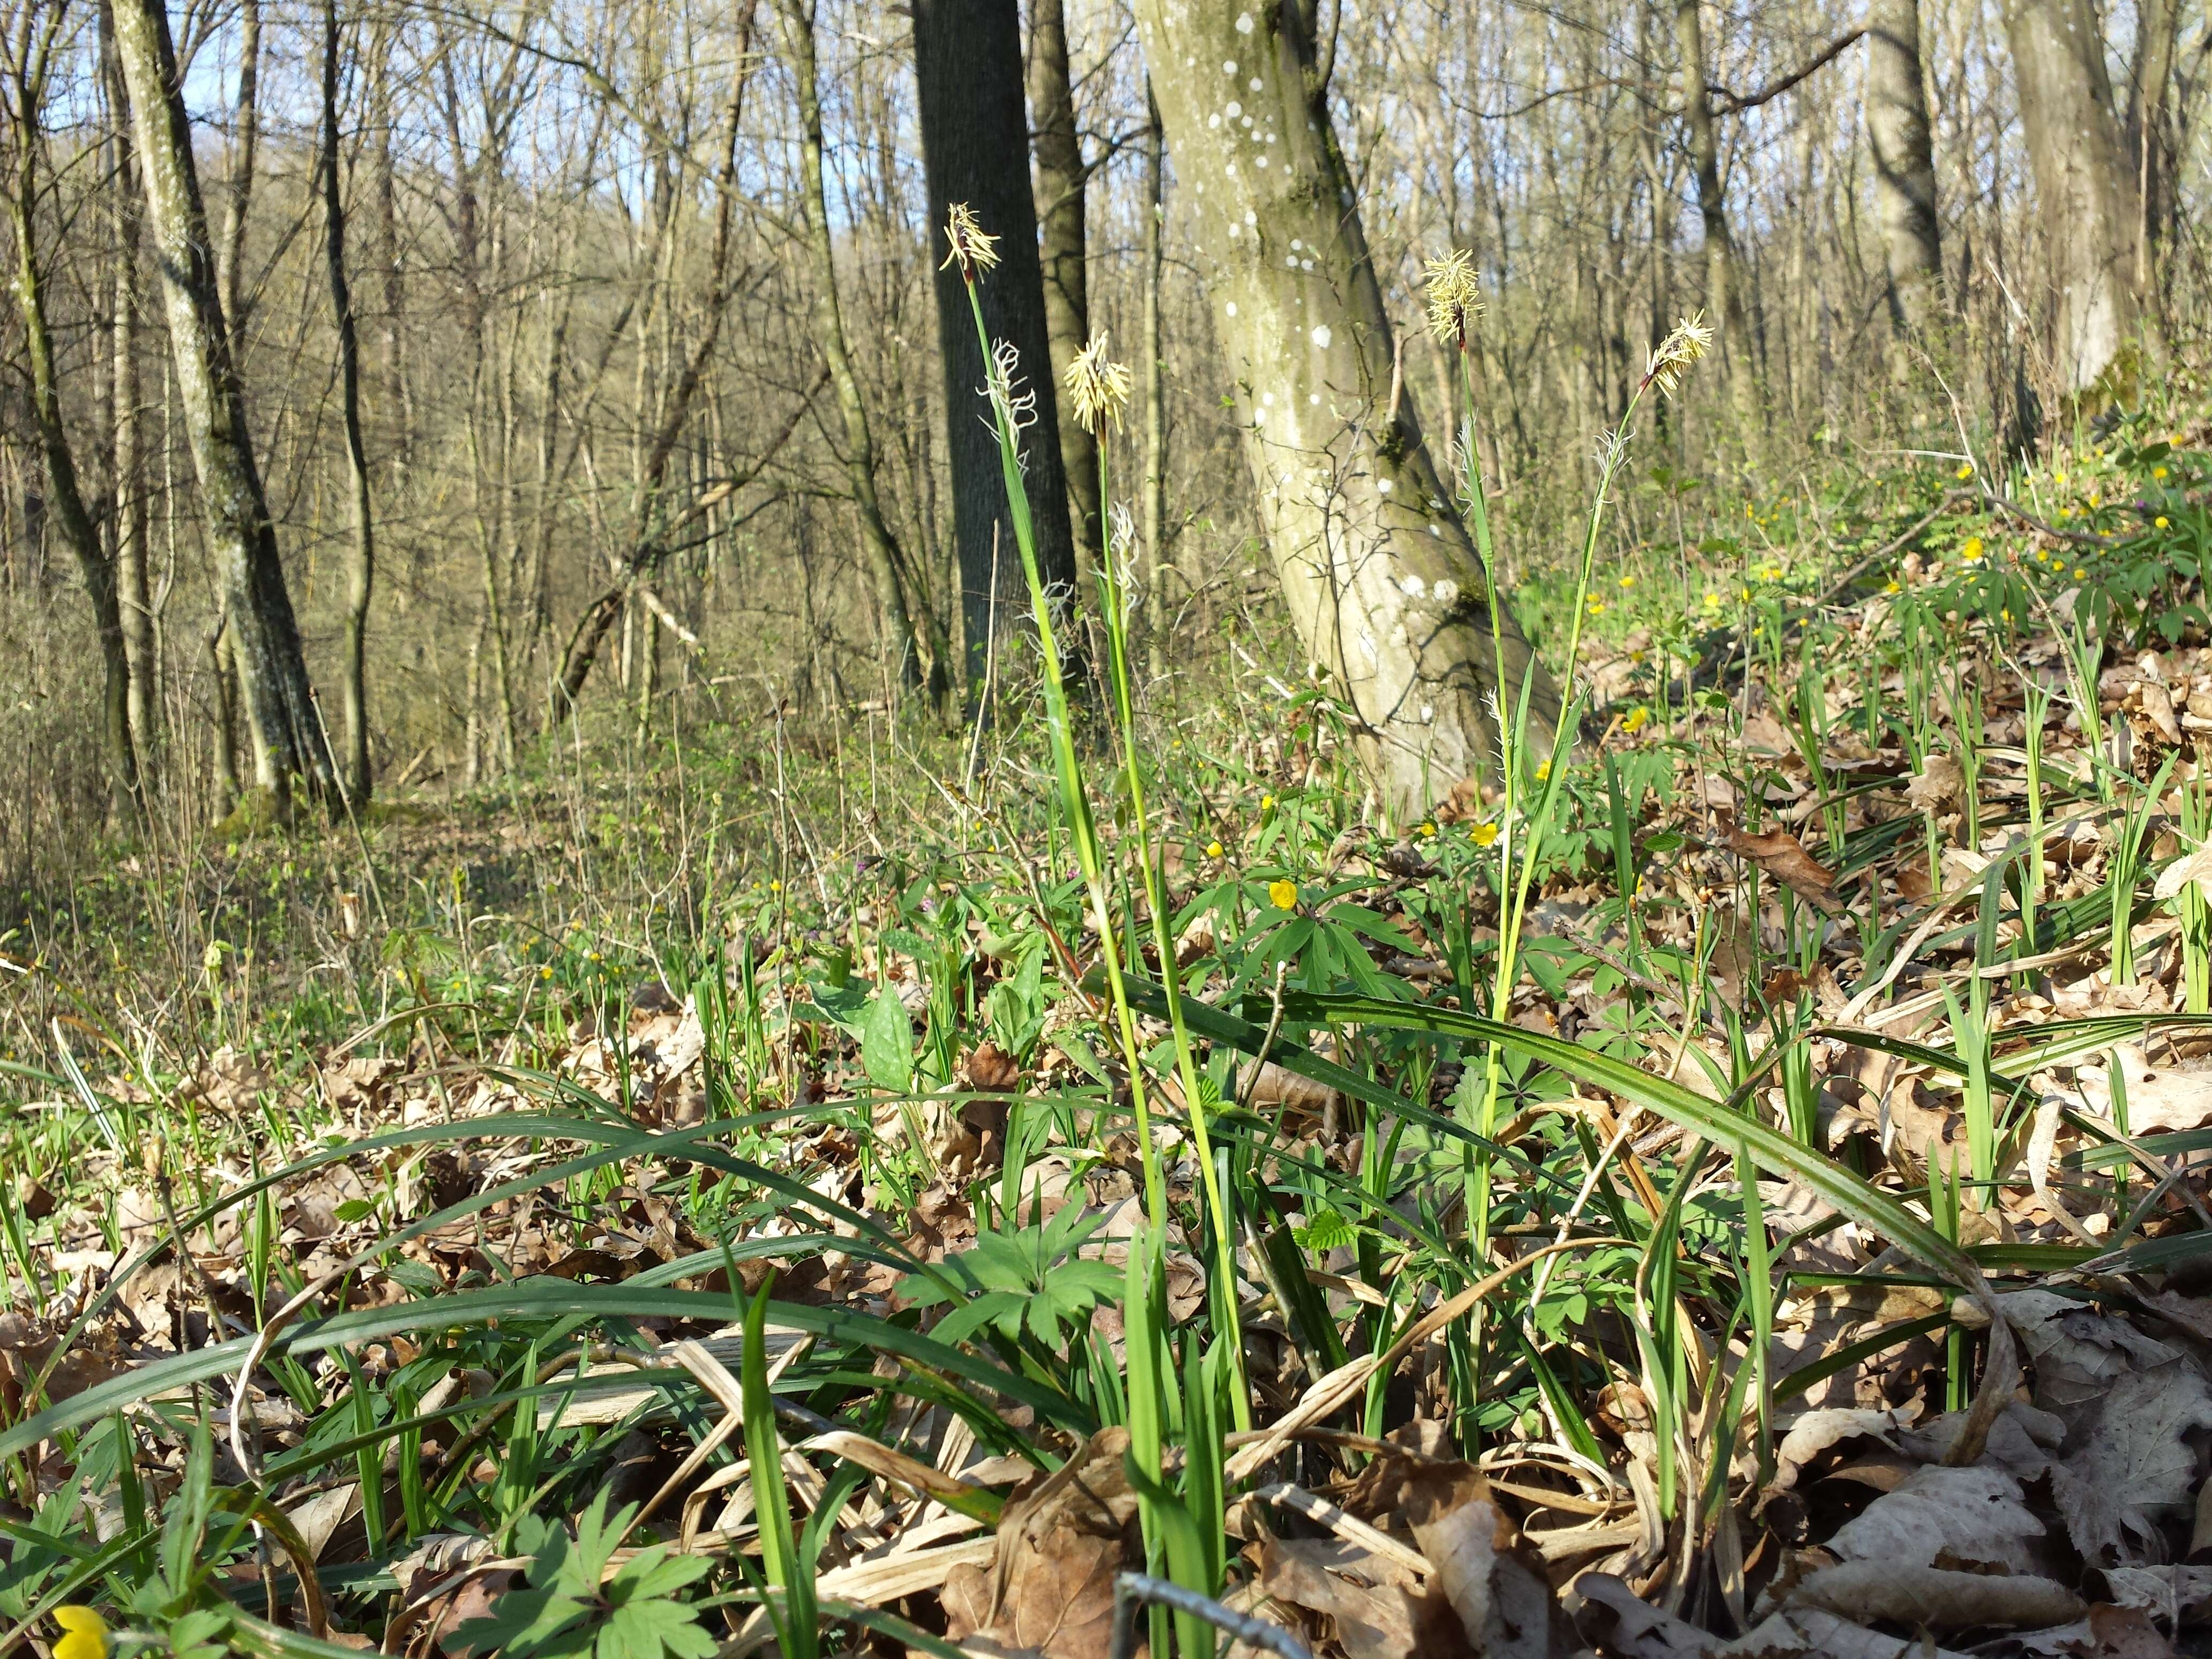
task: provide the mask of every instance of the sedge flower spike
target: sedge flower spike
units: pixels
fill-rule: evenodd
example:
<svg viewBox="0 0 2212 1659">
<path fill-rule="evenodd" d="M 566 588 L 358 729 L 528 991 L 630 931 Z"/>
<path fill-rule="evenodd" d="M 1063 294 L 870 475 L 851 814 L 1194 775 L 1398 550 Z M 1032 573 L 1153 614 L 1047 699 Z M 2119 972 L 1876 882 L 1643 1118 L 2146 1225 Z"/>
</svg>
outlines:
<svg viewBox="0 0 2212 1659">
<path fill-rule="evenodd" d="M 1713 331 L 1698 312 L 1680 319 L 1674 328 L 1651 353 L 1645 376 L 1645 385 L 1656 387 L 1662 396 L 1672 396 L 1684 370 L 1703 358 L 1713 341 Z"/>
<path fill-rule="evenodd" d="M 1443 258 L 1426 262 L 1425 290 L 1431 331 L 1440 344 L 1465 349 L 1468 325 L 1483 313 L 1477 276 L 1470 256 L 1464 250 L 1452 249 Z"/>
<path fill-rule="evenodd" d="M 1109 422 L 1117 429 L 1130 395 L 1131 378 L 1127 367 L 1107 358 L 1107 335 L 1102 331 L 1080 349 L 1069 363 L 1064 377 L 1077 423 L 1097 438 Z"/>
<path fill-rule="evenodd" d="M 950 250 L 939 270 L 958 264 L 963 280 L 972 284 L 979 272 L 988 272 L 1000 263 L 995 247 L 998 237 L 983 232 L 970 209 L 964 204 L 953 204 L 949 208 L 945 231 Z"/>
</svg>

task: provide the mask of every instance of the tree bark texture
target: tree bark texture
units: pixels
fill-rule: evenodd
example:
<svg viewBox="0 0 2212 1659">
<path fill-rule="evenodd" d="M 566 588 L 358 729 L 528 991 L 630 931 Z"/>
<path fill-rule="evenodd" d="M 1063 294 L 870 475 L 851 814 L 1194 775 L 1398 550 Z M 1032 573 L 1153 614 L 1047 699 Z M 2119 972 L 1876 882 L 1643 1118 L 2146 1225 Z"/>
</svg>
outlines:
<svg viewBox="0 0 2212 1659">
<path fill-rule="evenodd" d="M 1557 717 L 1558 695 L 1509 613 L 1503 641 L 1489 635 L 1485 573 L 1423 443 L 1410 392 L 1397 373 L 1392 331 L 1364 234 L 1348 168 L 1330 124 L 1323 68 L 1297 8 L 1259 9 L 1244 0 L 1139 0 L 1137 11 L 1144 52 L 1194 234 L 1263 526 L 1290 611 L 1310 659 L 1334 675 L 1357 713 L 1364 751 L 1388 805 L 1402 821 L 1493 761 L 1494 733 L 1487 703 L 1502 647 L 1508 706 L 1526 674 L 1534 676 L 1534 704 L 1547 722 Z"/>
<path fill-rule="evenodd" d="M 1921 60 L 1919 0 L 1874 0 L 1869 12 L 1866 118 L 1874 170 L 1877 215 L 1884 242 L 1893 323 L 1899 331 L 1915 334 L 1927 325 L 1939 308 L 1942 272 L 1930 130 Z"/>
<path fill-rule="evenodd" d="M 1031 0 L 1029 82 L 1045 312 L 1054 385 L 1063 387 L 1068 366 L 1088 342 L 1091 331 L 1087 277 L 1087 180 L 1076 118 L 1063 0 Z M 1105 544 L 1096 441 L 1087 429 L 1073 419 L 1060 424 L 1060 446 L 1079 560 L 1095 562 Z"/>
<path fill-rule="evenodd" d="M 913 30 L 933 258 L 941 260 L 946 250 L 942 231 L 950 205 L 965 203 L 986 233 L 998 237 L 1001 264 L 979 284 L 984 319 L 991 338 L 1012 343 L 1035 401 L 1035 419 L 1024 432 L 1022 454 L 1042 575 L 1049 586 L 1072 594 L 1077 575 L 1030 179 L 1019 21 L 1016 0 L 915 0 Z M 992 617 L 994 551 L 1000 566 L 999 623 L 1010 619 L 1005 597 L 1018 591 L 1018 564 L 998 452 L 982 394 L 987 375 L 960 271 L 954 266 L 938 269 L 935 283 L 943 368 L 949 461 L 961 582 L 966 682 L 980 686 Z"/>
<path fill-rule="evenodd" d="M 253 752 L 256 785 L 273 792 L 278 813 L 288 811 L 292 781 L 301 779 L 318 799 L 331 799 L 336 785 L 319 714 L 314 702 L 250 434 L 246 410 L 209 250 L 211 245 L 163 0 L 117 0 L 117 46 L 130 95 L 149 233 L 163 289 L 181 411 L 201 488 L 207 540 L 229 604 L 233 653 Z"/>
<path fill-rule="evenodd" d="M 137 341 L 142 293 L 139 249 L 141 225 L 128 124 L 128 98 L 113 50 L 112 15 L 104 7 L 101 17 L 101 69 L 112 123 L 114 248 L 112 414 L 114 530 L 112 539 L 118 611 L 127 673 L 127 718 L 137 776 L 142 787 L 154 776 L 159 739 L 158 662 L 149 578 L 149 531 Z"/>
<path fill-rule="evenodd" d="M 1677 45 L 1682 64 L 1684 111 L 1697 185 L 1706 268 L 1706 307 L 1719 334 L 1735 407 L 1747 440 L 1756 431 L 1760 417 L 1755 356 L 1742 297 L 1719 162 L 1718 133 L 1707 84 L 1708 67 L 1699 0 L 1675 0 Z"/>
<path fill-rule="evenodd" d="M 349 491 L 354 532 L 353 556 L 349 562 L 342 665 L 345 726 L 344 784 L 348 798 L 356 807 L 368 802 L 372 788 L 365 680 L 366 634 L 375 570 L 372 501 L 361 410 L 361 357 L 358 331 L 347 271 L 338 120 L 339 30 L 335 0 L 323 0 L 323 22 L 321 170 L 326 228 L 326 266 L 338 348 L 339 392 L 349 471 Z"/>
<path fill-rule="evenodd" d="M 2113 99 L 2098 19 L 2092 0 L 2006 0 L 2005 21 L 2057 309 L 2057 362 L 2063 385 L 2074 394 L 2090 392 L 2118 369 L 2123 380 L 2142 318 L 2137 256 L 2141 208 Z"/>
</svg>

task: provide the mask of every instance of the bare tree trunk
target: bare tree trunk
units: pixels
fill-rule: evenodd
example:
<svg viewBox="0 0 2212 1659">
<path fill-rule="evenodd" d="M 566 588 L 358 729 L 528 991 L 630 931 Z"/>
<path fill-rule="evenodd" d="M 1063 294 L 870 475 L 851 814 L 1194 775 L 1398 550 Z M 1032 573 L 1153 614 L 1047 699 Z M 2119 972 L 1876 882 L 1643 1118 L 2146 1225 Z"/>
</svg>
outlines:
<svg viewBox="0 0 2212 1659">
<path fill-rule="evenodd" d="M 222 306 L 231 327 L 242 334 L 246 321 L 242 291 L 246 239 L 257 165 L 258 131 L 258 86 L 261 52 L 261 11 L 259 0 L 241 0 L 240 16 L 240 61 L 238 96 L 234 114 L 234 147 L 220 268 Z"/>
<path fill-rule="evenodd" d="M 139 255 L 141 226 L 129 129 L 129 99 L 113 51 L 112 15 L 103 7 L 100 27 L 102 70 L 113 124 L 112 179 L 115 239 L 112 374 L 115 528 L 113 540 L 118 613 L 127 670 L 127 718 L 141 789 L 153 781 L 160 738 L 158 659 L 149 580 L 149 530 L 143 458 L 143 419 L 137 354 L 138 315 L 143 301 Z"/>
<path fill-rule="evenodd" d="M 2114 103 L 2098 18 L 2092 0 L 2007 0 L 2004 20 L 2019 87 L 2021 115 L 2036 180 L 2038 202 L 2058 307 L 2057 365 L 2065 385 L 2075 394 L 2124 392 L 2136 368 L 2136 335 L 2143 320 L 2138 267 L 2141 207 Z"/>
<path fill-rule="evenodd" d="M 915 0 L 913 30 L 933 250 L 941 258 L 944 225 L 951 204 L 969 205 L 984 232 L 1000 237 L 1001 264 L 981 289 L 985 325 L 992 338 L 1012 344 L 1036 404 L 1024 451 L 1041 572 L 1048 586 L 1071 592 L 1078 575 L 1061 453 L 1029 158 L 1017 0 Z M 1011 561 L 1014 544 L 998 448 L 978 395 L 987 376 L 959 270 L 940 267 L 935 281 L 955 528 L 961 574 L 966 678 L 971 689 L 981 684 L 988 630 L 994 545 Z"/>
<path fill-rule="evenodd" d="M 365 682 L 365 635 L 375 570 L 369 482 L 360 408 L 360 353 L 357 327 L 346 268 L 337 106 L 339 34 L 335 0 L 323 0 L 324 49 L 321 70 L 322 130 L 321 168 L 326 227 L 326 263 L 338 347 L 341 408 L 348 459 L 354 532 L 353 556 L 349 564 L 343 655 L 345 786 L 348 799 L 356 806 L 368 803 L 372 790 Z"/>
<path fill-rule="evenodd" d="M 1759 410 L 1755 362 L 1719 165 L 1718 136 L 1707 85 L 1708 60 L 1704 40 L 1699 0 L 1675 0 L 1677 44 L 1682 64 L 1684 110 L 1697 181 L 1707 275 L 1706 305 L 1721 335 L 1736 410 L 1747 443 L 1754 434 Z"/>
<path fill-rule="evenodd" d="M 226 606 L 205 639 L 216 714 L 215 759 L 216 791 L 214 820 L 218 823 L 228 817 L 238 805 L 241 792 L 238 749 L 236 679 L 231 658 L 228 613 Z"/>
<path fill-rule="evenodd" d="M 1171 568 L 1167 544 L 1165 474 L 1166 462 L 1165 365 L 1162 291 L 1164 266 L 1164 200 L 1165 140 L 1158 110 L 1148 84 L 1147 100 L 1150 129 L 1146 142 L 1144 207 L 1142 338 L 1140 343 L 1144 405 L 1143 547 L 1148 562 L 1146 593 L 1148 669 L 1153 680 L 1164 676 L 1171 617 L 1169 578 Z"/>
<path fill-rule="evenodd" d="M 30 369 L 32 415 L 46 476 L 50 516 L 75 557 L 90 602 L 104 669 L 102 730 L 114 803 L 119 809 L 137 788 L 138 778 L 128 717 L 129 671 L 112 562 L 83 496 L 61 404 L 57 359 L 37 242 L 38 176 L 45 94 L 62 11 L 41 8 L 9 31 L 6 93 L 9 125 L 15 129 L 15 167 L 7 203 L 16 254 L 13 285 Z"/>
<path fill-rule="evenodd" d="M 254 751 L 256 784 L 271 792 L 276 813 L 289 813 L 292 783 L 302 780 L 317 799 L 332 799 L 336 787 L 252 443 L 245 403 L 208 249 L 210 243 L 163 0 L 117 0 L 117 44 L 131 102 L 148 223 L 161 276 L 180 403 L 202 490 L 207 538 L 228 599 L 234 658 Z"/>
<path fill-rule="evenodd" d="M 839 407 L 845 443 L 845 471 L 863 531 L 862 538 L 884 633 L 896 661 L 899 684 L 909 690 L 922 684 L 922 665 L 912 612 L 906 557 L 882 510 L 876 483 L 876 451 L 866 403 L 849 356 L 823 184 L 823 129 L 819 99 L 812 9 L 805 0 L 779 0 L 800 118 L 801 194 L 822 348 Z M 928 690 L 933 705 L 943 708 L 951 679 L 949 641 L 933 616 L 929 617 Z"/>
<path fill-rule="evenodd" d="M 1045 313 L 1053 379 L 1062 386 L 1069 365 L 1087 343 L 1091 331 L 1087 277 L 1087 184 L 1072 86 L 1063 0 L 1031 0 L 1029 80 Z M 1096 441 L 1079 422 L 1060 422 L 1060 444 L 1079 562 L 1097 559 L 1105 544 Z"/>
<path fill-rule="evenodd" d="M 2139 208 L 2136 281 L 2147 305 L 2162 312 L 2163 286 L 2160 277 L 2159 258 L 2174 215 L 2175 136 L 2169 107 L 2180 20 L 2178 0 L 2142 0 L 2137 9 L 2137 37 L 2124 131 L 2129 149 L 2135 158 Z"/>
<path fill-rule="evenodd" d="M 1391 811 L 1404 819 L 1490 763 L 1494 733 L 1486 702 L 1502 654 L 1509 705 L 1526 674 L 1535 677 L 1535 703 L 1547 720 L 1557 717 L 1558 696 L 1515 624 L 1502 641 L 1489 636 L 1484 571 L 1423 444 L 1410 393 L 1396 373 L 1392 331 L 1329 112 L 1326 68 L 1295 7 L 1251 11 L 1242 0 L 1139 0 L 1137 11 L 1146 56 L 1191 215 L 1263 525 L 1290 612 L 1310 659 L 1331 672 L 1356 709 L 1370 769 Z"/>
<path fill-rule="evenodd" d="M 1919 0 L 1875 0 L 1869 13 L 1866 118 L 1874 167 L 1876 208 L 1887 257 L 1889 303 L 1893 324 L 1901 331 L 1916 334 L 1930 321 L 1939 305 L 1942 271 L 1929 122 L 1920 56 Z"/>
</svg>

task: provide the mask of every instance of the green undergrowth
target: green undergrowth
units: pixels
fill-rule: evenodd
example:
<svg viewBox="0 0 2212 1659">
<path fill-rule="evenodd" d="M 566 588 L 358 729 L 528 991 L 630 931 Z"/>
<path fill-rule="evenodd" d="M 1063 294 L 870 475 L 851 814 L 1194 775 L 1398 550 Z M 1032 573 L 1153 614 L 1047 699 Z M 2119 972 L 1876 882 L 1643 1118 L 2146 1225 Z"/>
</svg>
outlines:
<svg viewBox="0 0 2212 1659">
<path fill-rule="evenodd" d="M 1711 1596 L 1719 1522 L 1752 1528 L 1780 1415 L 1840 1382 L 1960 1410 L 1981 1386 L 1992 1286 L 2117 1298 L 2212 1251 L 2190 1201 L 2144 1173 L 2203 1133 L 2129 1135 L 2124 1108 L 2069 1109 L 2055 1179 L 2081 1237 L 2027 1202 L 2034 1079 L 2096 1067 L 2117 1044 L 2185 1045 L 2208 1011 L 2206 883 L 2165 882 L 2212 834 L 2190 709 L 2205 634 L 2203 434 L 2161 415 L 2034 459 L 1918 455 L 1828 492 L 1771 491 L 1722 507 L 1653 468 L 1683 533 L 1528 590 L 1551 651 L 1585 627 L 1569 744 L 1518 722 L 1500 772 L 1437 815 L 1394 823 L 1366 790 L 1347 710 L 1265 630 L 1241 630 L 1175 687 L 1133 688 L 1109 579 L 1089 684 L 1066 696 L 1049 652 L 1014 662 L 1006 718 L 978 735 L 872 719 L 714 721 L 608 737 L 599 756 L 438 810 L 135 854 L 64 896 L 21 901 L 9 933 L 0 1203 L 0 1650 L 75 1605 L 157 1649 L 318 1653 L 407 1632 L 457 1563 L 527 1560 L 446 1650 L 702 1656 L 764 1620 L 789 1654 L 866 1626 L 926 1648 L 945 1626 L 931 1595 L 861 1607 L 817 1586 L 923 1512 L 993 1525 L 1018 1481 L 1125 1429 L 1146 1565 L 1211 1598 L 1237 1585 L 1230 1506 L 1265 1479 L 1346 1477 L 1415 1425 L 1530 1490 L 1626 1505 L 1625 1415 L 1649 1437 L 1652 1503 L 1697 1596 Z M 1851 1126 L 1856 1058 L 1902 1064 L 1950 1127 L 1917 1144 Z M 1921 1300 L 1785 1361 L 1777 1323 L 1812 1294 L 1856 1289 Z M 1240 1469 L 1234 1451 L 1328 1378 L 1349 1379 L 1311 1440 Z M 1211 1651 L 1202 1626 L 1160 1617 L 1152 1650 Z M 1852 1267 L 1808 1248 L 1848 1221 L 1871 1243 Z M 1916 1341 L 1932 1356 L 1908 1382 L 1875 1362 Z"/>
</svg>

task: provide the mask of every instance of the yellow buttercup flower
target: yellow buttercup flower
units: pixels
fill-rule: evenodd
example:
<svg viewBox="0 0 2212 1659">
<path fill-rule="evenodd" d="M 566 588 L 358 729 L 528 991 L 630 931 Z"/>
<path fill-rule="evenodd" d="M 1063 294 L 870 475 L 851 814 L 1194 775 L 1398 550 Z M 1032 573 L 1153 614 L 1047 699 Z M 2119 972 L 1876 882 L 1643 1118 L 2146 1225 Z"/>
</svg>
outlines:
<svg viewBox="0 0 2212 1659">
<path fill-rule="evenodd" d="M 1553 765 L 1548 758 L 1539 763 L 1535 769 L 1534 775 L 1538 781 L 1548 781 Z"/>
<path fill-rule="evenodd" d="M 1263 793 L 1261 802 L 1261 807 L 1263 811 L 1272 809 L 1275 804 L 1275 798 L 1270 793 Z"/>
<path fill-rule="evenodd" d="M 1107 359 L 1107 335 L 1103 331 L 1082 349 L 1070 362 L 1064 376 L 1077 423 L 1097 437 L 1109 422 L 1117 429 L 1130 394 L 1131 379 L 1127 367 Z"/>
<path fill-rule="evenodd" d="M 1477 276 L 1470 256 L 1463 250 L 1454 248 L 1441 258 L 1426 262 L 1425 288 L 1430 330 L 1440 344 L 1464 349 L 1468 325 L 1483 313 Z"/>
<path fill-rule="evenodd" d="M 2169 527 L 2169 520 L 2165 515 L 2160 515 L 2154 519 L 2154 527 L 2163 530 Z"/>
<path fill-rule="evenodd" d="M 1961 550 L 1962 558 L 1968 562 L 1978 562 L 1982 558 L 1984 550 L 1982 540 L 1978 537 L 1969 537 Z"/>
<path fill-rule="evenodd" d="M 1885 593 L 1893 595 L 1901 592 L 1901 584 L 1897 580 L 1893 579 L 1887 583 L 1884 590 Z"/>
<path fill-rule="evenodd" d="M 1298 890 L 1297 884 L 1288 878 L 1279 878 L 1269 884 L 1267 896 L 1272 905 L 1278 909 L 1286 911 L 1293 910 L 1297 904 Z"/>
<path fill-rule="evenodd" d="M 56 1607 L 52 1617 L 66 1633 L 52 1645 L 53 1659 L 106 1659 L 112 1645 L 109 1628 L 102 1617 L 90 1607 L 70 1605 Z"/>
<path fill-rule="evenodd" d="M 1972 477 L 1974 467 L 1970 460 L 1960 465 L 1956 471 L 1955 477 L 1961 481 Z"/>
<path fill-rule="evenodd" d="M 2086 578 L 2086 569 L 2077 566 L 2072 572 L 2073 579 L 2081 580 Z"/>
<path fill-rule="evenodd" d="M 949 208 L 945 233 L 951 249 L 939 268 L 959 264 L 963 279 L 972 283 L 978 272 L 988 272 L 1000 262 L 995 249 L 997 237 L 983 232 L 970 209 L 964 204 L 953 204 Z"/>
<path fill-rule="evenodd" d="M 1486 821 L 1476 825 L 1469 834 L 1477 846 L 1486 848 L 1492 846 L 1497 842 L 1499 833 L 1499 827 L 1496 823 Z"/>
<path fill-rule="evenodd" d="M 1632 574 L 1625 574 L 1619 578 L 1619 586 L 1624 589 L 1632 588 L 1636 582 L 1636 577 Z"/>
<path fill-rule="evenodd" d="M 1623 732 L 1632 735 L 1640 731 L 1650 720 L 1650 711 L 1647 707 L 1638 706 L 1626 717 L 1622 724 Z"/>
<path fill-rule="evenodd" d="M 2153 468 L 2153 476 L 2154 479 L 2164 480 L 2168 475 L 2168 469 L 2162 465 Z"/>
<path fill-rule="evenodd" d="M 1431 822 L 1425 822 L 1418 827 L 1418 833 L 1425 838 L 1434 838 L 1438 833 L 1436 824 Z"/>
<path fill-rule="evenodd" d="M 1224 847 L 1218 840 L 1209 841 L 1206 849 L 1206 857 L 1219 860 L 1224 854 Z"/>
</svg>

